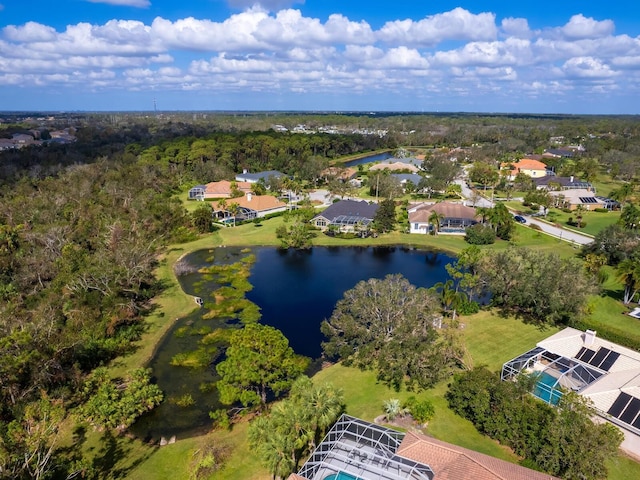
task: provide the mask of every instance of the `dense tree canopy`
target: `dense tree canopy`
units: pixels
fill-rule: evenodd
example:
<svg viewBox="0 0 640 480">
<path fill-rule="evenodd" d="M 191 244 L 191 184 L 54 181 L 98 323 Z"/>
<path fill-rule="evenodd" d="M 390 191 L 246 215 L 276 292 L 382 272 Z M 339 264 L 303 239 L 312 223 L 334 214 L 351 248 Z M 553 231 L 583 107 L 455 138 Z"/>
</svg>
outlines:
<svg viewBox="0 0 640 480">
<path fill-rule="evenodd" d="M 572 392 L 565 392 L 556 409 L 528 394 L 535 383 L 535 378 L 522 377 L 519 382 L 504 381 L 483 367 L 455 375 L 446 395 L 450 408 L 459 415 L 470 420 L 479 431 L 514 449 L 516 453 L 550 474 L 573 480 L 596 480 L 607 477 L 606 461 L 615 454 L 622 440 L 622 432 L 608 423 L 594 424 L 590 418 L 595 414 L 583 398 Z"/>
<path fill-rule="evenodd" d="M 307 367 L 309 359 L 295 354 L 283 334 L 275 328 L 256 323 L 252 323 L 232 333 L 226 353 L 226 358 L 215 367 L 221 379 L 216 383 L 222 404 L 231 404 L 238 401 L 247 406 L 265 406 L 270 397 L 279 395 L 289 390 L 293 382 Z"/>
<path fill-rule="evenodd" d="M 492 304 L 504 310 L 541 323 L 553 323 L 570 324 L 582 317 L 585 312 L 588 295 L 594 291 L 592 281 L 584 274 L 584 268 L 579 262 L 560 258 L 556 253 L 548 253 L 531 249 L 513 247 L 503 251 L 487 252 L 478 262 L 476 267 L 481 280 L 487 291 L 491 294 Z"/>
<path fill-rule="evenodd" d="M 395 202 L 391 199 L 384 199 L 380 204 L 374 218 L 374 226 L 377 231 L 383 233 L 392 231 L 397 223 L 395 211 Z"/>
<path fill-rule="evenodd" d="M 605 256 L 608 264 L 614 266 L 618 264 L 629 257 L 640 249 L 640 235 L 636 232 L 624 228 L 623 226 L 614 224 L 606 227 L 596 234 L 594 240 L 582 248 L 583 254 L 587 254 L 592 253 Z"/>
<path fill-rule="evenodd" d="M 58 426 L 68 409 L 94 397 L 81 395 L 87 375 L 95 368 L 136 347 L 152 297 L 161 289 L 152 272 L 165 245 L 195 238 L 196 232 L 209 230 L 207 212 L 203 207 L 190 216 L 177 197 L 192 185 L 231 178 L 245 168 L 251 171 L 277 169 L 292 176 L 295 185 L 281 185 L 298 192 L 302 184 L 316 185 L 330 160 L 345 155 L 406 146 L 428 146 L 425 167 L 443 192 L 454 173 L 448 147 L 461 147 L 457 158 L 494 166 L 497 158 L 516 158 L 521 152 L 548 149 L 550 136 L 563 136 L 567 143 L 581 143 L 611 177 L 626 180 L 615 195 L 622 203 L 638 201 L 636 178 L 640 169 L 640 126 L 635 118 L 613 117 L 435 114 L 413 115 L 384 114 L 312 115 L 294 113 L 198 114 L 176 112 L 152 117 L 146 114 L 60 114 L 42 119 L 32 115 L 13 121 L 18 114 L 4 114 L 0 134 L 4 138 L 38 128 L 46 139 L 49 131 L 66 128 L 77 137 L 77 142 L 0 151 L 0 424 L 2 473 L 11 478 L 30 478 L 47 475 L 56 443 Z M 603 231 L 587 249 L 617 266 L 639 248 L 637 231 L 629 230 L 635 222 L 625 220 L 622 225 Z M 436 356 L 404 358 L 405 348 L 386 351 L 374 364 L 396 379 L 428 365 Z M 552 160 L 557 172 L 576 174 L 594 172 L 577 154 L 575 160 Z M 455 336 L 437 335 L 436 345 L 448 347 L 446 359 L 455 358 Z M 273 132 L 275 123 L 291 129 L 303 123 L 314 133 Z M 324 134 L 319 127 L 336 124 L 343 134 Z M 386 130 L 386 135 L 362 135 L 351 131 Z M 397 184 L 390 181 L 382 197 L 393 196 Z M 633 210 L 627 210 L 623 218 L 633 220 Z M 68 463 L 58 460 L 57 466 L 63 470 Z M 455 333 L 455 329 L 443 329 L 439 333 Z"/>
<path fill-rule="evenodd" d="M 275 477 L 286 478 L 298 468 L 300 460 L 310 454 L 320 440 L 324 437 L 328 430 L 344 410 L 343 396 L 342 391 L 327 383 L 315 385 L 307 376 L 300 376 L 293 384 L 288 398 L 275 405 L 269 414 L 258 417 L 249 426 L 249 442 L 264 464 Z"/>
<path fill-rule="evenodd" d="M 359 282 L 353 289 L 347 291 L 337 304 L 330 319 L 322 322 L 321 330 L 328 340 L 322 344 L 324 353 L 328 358 L 337 358 L 361 368 L 376 369 L 380 379 L 397 388 L 404 383 L 425 388 L 430 386 L 448 374 L 461 354 L 457 347 L 449 348 L 450 344 L 438 330 L 442 322 L 439 301 L 434 293 L 424 288 L 416 288 L 401 275 L 389 275 L 383 279 L 371 279 Z"/>
</svg>

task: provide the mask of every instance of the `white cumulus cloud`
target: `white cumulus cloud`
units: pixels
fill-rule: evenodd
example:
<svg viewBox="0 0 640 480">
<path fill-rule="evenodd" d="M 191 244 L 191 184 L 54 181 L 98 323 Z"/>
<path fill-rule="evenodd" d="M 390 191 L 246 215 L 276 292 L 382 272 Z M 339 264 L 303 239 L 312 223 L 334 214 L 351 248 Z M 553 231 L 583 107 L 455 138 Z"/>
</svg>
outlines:
<svg viewBox="0 0 640 480">
<path fill-rule="evenodd" d="M 529 25 L 527 19 L 521 18 L 504 18 L 501 23 L 501 29 L 504 34 L 508 37 L 512 37 L 525 39 L 529 39 L 533 34 L 530 30 Z"/>
<path fill-rule="evenodd" d="M 566 74 L 571 77 L 594 79 L 603 79 L 613 77 L 619 75 L 607 65 L 598 59 L 590 57 L 580 57 L 570 59 L 563 64 L 563 69 Z"/>
<path fill-rule="evenodd" d="M 491 40 L 497 37 L 497 28 L 495 24 L 495 14 L 489 13 L 473 14 L 462 8 L 458 7 L 448 12 L 426 17 L 422 20 L 416 21 L 410 19 L 387 22 L 378 33 L 378 37 L 385 42 L 393 44 L 418 45 L 435 45 L 446 40 Z"/>
<path fill-rule="evenodd" d="M 44 42 L 53 41 L 56 37 L 57 34 L 54 28 L 34 22 L 28 22 L 22 26 L 9 25 L 3 29 L 3 34 L 9 41 L 29 43 L 34 42 Z"/>
<path fill-rule="evenodd" d="M 232 8 L 245 9 L 250 7 L 259 6 L 269 11 L 275 11 L 292 6 L 296 4 L 304 4 L 306 0 L 228 0 L 228 3 Z"/>
<path fill-rule="evenodd" d="M 603 37 L 611 34 L 614 32 L 615 28 L 613 21 L 609 20 L 598 21 L 592 18 L 588 18 L 579 13 L 578 15 L 571 16 L 571 18 L 567 24 L 561 28 L 561 31 L 566 38 L 572 39 L 595 38 Z"/>
<path fill-rule="evenodd" d="M 0 32 L 0 93 L 8 97 L 9 86 L 62 86 L 89 91 L 196 91 L 200 90 L 221 93 L 266 92 L 285 96 L 289 93 L 368 95 L 375 92 L 414 96 L 427 95 L 449 95 L 459 99 L 493 94 L 507 98 L 559 96 L 572 92 L 591 93 L 606 86 L 606 90 L 636 91 L 640 82 L 640 37 L 614 34 L 614 22 L 575 15 L 565 24 L 532 31 L 526 18 L 503 18 L 497 26 L 494 12 L 475 13 L 459 8 L 418 19 L 392 19 L 376 29 L 364 20 L 355 21 L 338 12 L 320 20 L 291 7 L 296 1 L 243 2 L 238 0 L 233 5 L 248 8 L 220 20 L 190 17 L 178 19 L 156 17 L 152 22 L 123 18 L 96 24 L 85 22 L 72 24 L 60 29 L 38 22 L 4 26 Z M 112 4 L 135 6 L 150 3 L 145 0 L 108 0 Z"/>
</svg>

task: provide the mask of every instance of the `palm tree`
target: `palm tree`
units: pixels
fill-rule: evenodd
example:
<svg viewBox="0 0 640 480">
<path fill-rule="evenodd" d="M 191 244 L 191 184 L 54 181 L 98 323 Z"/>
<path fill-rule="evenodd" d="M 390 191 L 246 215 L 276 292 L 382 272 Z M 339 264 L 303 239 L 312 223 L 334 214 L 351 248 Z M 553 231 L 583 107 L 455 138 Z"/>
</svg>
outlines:
<svg viewBox="0 0 640 480">
<path fill-rule="evenodd" d="M 454 281 L 450 279 L 445 282 L 438 282 L 431 288 L 438 294 L 445 313 L 452 312 L 452 321 L 455 322 L 457 310 L 463 302 L 467 300 L 467 297 L 465 293 L 460 291 L 456 288 L 454 288 Z"/>
<path fill-rule="evenodd" d="M 497 203 L 490 211 L 488 215 L 488 219 L 496 232 L 497 236 L 505 240 L 509 240 L 514 227 L 513 226 L 514 222 L 513 217 L 507 208 L 503 203 Z"/>
<path fill-rule="evenodd" d="M 610 195 L 612 199 L 619 201 L 621 203 L 625 203 L 632 195 L 634 191 L 634 186 L 630 182 L 626 182 L 617 189 L 612 191 Z"/>
<path fill-rule="evenodd" d="M 229 211 L 233 218 L 233 225 L 235 228 L 236 224 L 236 217 L 239 211 L 240 207 L 238 203 L 234 202 L 232 202 L 228 207 L 228 211 Z"/>
<path fill-rule="evenodd" d="M 223 212 L 223 214 L 224 216 L 227 212 L 228 205 L 225 199 L 220 199 L 216 204 L 219 211 Z"/>
<path fill-rule="evenodd" d="M 640 255 L 635 255 L 624 260 L 618 265 L 617 269 L 620 279 L 625 285 L 623 300 L 623 305 L 628 305 L 633 299 L 640 289 Z"/>
<path fill-rule="evenodd" d="M 383 402 L 383 409 L 385 413 L 386 417 L 388 421 L 393 421 L 396 417 L 402 413 L 401 403 L 399 399 L 392 398 Z"/>
<path fill-rule="evenodd" d="M 583 205 L 579 204 L 576 209 L 576 220 L 577 226 L 578 228 L 582 228 L 582 224 L 583 216 L 582 212 L 584 212 L 585 208 L 584 209 Z"/>
<path fill-rule="evenodd" d="M 257 455 L 275 478 L 283 479 L 290 475 L 296 468 L 295 439 L 292 429 L 282 428 L 278 428 L 270 418 L 266 416 L 262 416 L 256 418 L 251 424 L 248 432 L 249 442 Z"/>
<path fill-rule="evenodd" d="M 487 219 L 489 216 L 491 211 L 491 207 L 476 207 L 476 214 L 480 216 L 481 216 L 483 225 L 485 223 L 486 223 Z"/>
<path fill-rule="evenodd" d="M 306 410 L 309 429 L 314 434 L 308 437 L 309 443 L 309 450 L 312 451 L 316 445 L 325 435 L 331 426 L 344 411 L 344 402 L 342 390 L 335 387 L 329 383 L 314 385 L 312 381 L 306 376 L 302 376 L 294 382 L 290 392 L 290 397 L 295 403 L 303 405 Z"/>
<path fill-rule="evenodd" d="M 445 195 L 448 196 L 457 196 L 461 197 L 461 195 L 462 189 L 460 185 L 456 183 L 451 183 L 446 186 Z"/>
<path fill-rule="evenodd" d="M 437 211 L 433 210 L 430 215 L 428 219 L 429 224 L 433 226 L 433 228 L 432 232 L 435 236 L 439 232 L 441 223 L 444 219 L 445 218 L 443 214 L 437 212 Z"/>
</svg>

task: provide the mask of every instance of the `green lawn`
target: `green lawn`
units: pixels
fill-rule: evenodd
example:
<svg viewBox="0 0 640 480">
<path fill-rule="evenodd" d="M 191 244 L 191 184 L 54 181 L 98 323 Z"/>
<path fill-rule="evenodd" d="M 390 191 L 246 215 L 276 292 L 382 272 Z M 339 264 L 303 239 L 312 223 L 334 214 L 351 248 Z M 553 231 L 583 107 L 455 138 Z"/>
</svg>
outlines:
<svg viewBox="0 0 640 480">
<path fill-rule="evenodd" d="M 122 437 L 115 442 L 97 432 L 88 432 L 85 449 L 98 465 L 109 466 L 112 472 L 120 472 L 115 478 L 147 479 L 188 479 L 192 455 L 209 442 L 227 446 L 231 452 L 224 469 L 209 478 L 227 480 L 238 479 L 267 480 L 271 478 L 250 450 L 246 438 L 247 423 L 237 424 L 231 431 L 215 431 L 199 437 L 181 439 L 175 444 L 160 448 Z M 156 300 L 157 311 L 148 319 L 148 329 L 136 353 L 120 360 L 112 367 L 112 375 L 119 375 L 146 362 L 151 357 L 154 348 L 174 319 L 184 315 L 194 308 L 192 298 L 181 292 L 171 268 L 180 256 L 190 251 L 222 245 L 278 245 L 274 231 L 282 222 L 282 217 L 264 221 L 260 227 L 250 224 L 224 229 L 193 242 L 171 248 L 161 259 L 157 274 L 169 287 Z M 472 316 L 462 317 L 463 333 L 473 365 L 485 365 L 497 372 L 503 363 L 530 349 L 541 339 L 555 333 L 555 329 L 543 330 L 511 318 L 502 318 L 484 311 Z M 411 393 L 406 391 L 396 392 L 377 382 L 374 373 L 335 365 L 316 374 L 313 381 L 330 381 L 344 389 L 348 413 L 370 420 L 381 414 L 383 402 L 391 398 L 406 399 Z M 436 408 L 436 416 L 425 431 L 437 438 L 510 461 L 516 462 L 517 458 L 507 449 L 479 434 L 469 422 L 453 414 L 447 407 L 444 397 L 447 381 L 433 389 L 416 395 L 422 398 L 429 398 Z M 417 247 L 435 248 L 454 253 L 468 246 L 461 237 L 420 235 L 411 235 L 394 232 L 374 239 L 360 240 L 341 240 L 318 234 L 313 245 L 388 245 L 405 244 Z M 620 312 L 620 303 L 608 297 L 593 297 L 593 318 L 640 333 L 640 322 L 632 322 Z M 571 256 L 577 252 L 571 246 L 518 224 L 513 244 L 530 246 Z M 640 478 L 640 464 L 620 456 L 610 462 L 610 479 Z M 606 285 L 614 294 L 620 285 L 612 277 Z M 489 248 L 507 248 L 511 243 L 499 242 Z"/>
<path fill-rule="evenodd" d="M 584 228 L 580 228 L 568 226 L 566 222 L 571 216 L 574 220 L 579 213 L 575 211 L 568 213 L 556 208 L 550 208 L 547 217 L 538 217 L 542 221 L 547 221 L 554 224 L 559 224 L 565 228 L 589 235 L 595 235 L 600 231 L 606 227 L 617 222 L 620 217 L 620 211 L 601 212 L 587 211 L 581 212 L 584 224 Z M 510 208 L 517 212 L 526 214 L 537 213 L 526 207 L 524 207 L 521 202 L 513 201 L 504 203 Z"/>
</svg>

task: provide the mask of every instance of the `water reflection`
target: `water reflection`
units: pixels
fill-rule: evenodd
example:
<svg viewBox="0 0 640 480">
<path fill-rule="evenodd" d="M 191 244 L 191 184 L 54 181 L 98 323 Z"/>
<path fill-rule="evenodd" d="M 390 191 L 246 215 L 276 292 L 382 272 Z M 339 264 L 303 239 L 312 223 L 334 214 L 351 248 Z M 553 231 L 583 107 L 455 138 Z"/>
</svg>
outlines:
<svg viewBox="0 0 640 480">
<path fill-rule="evenodd" d="M 297 353 L 317 359 L 321 353 L 322 336 L 319 323 L 330 316 L 336 303 L 346 291 L 362 280 L 400 273 L 416 286 L 429 287 L 448 278 L 444 266 L 453 259 L 443 254 L 404 247 L 393 247 L 315 248 L 303 251 L 262 248 L 245 249 L 228 247 L 195 252 L 184 258 L 179 281 L 184 291 L 190 295 L 202 297 L 206 304 L 213 301 L 210 294 L 220 287 L 212 274 L 202 274 L 202 268 L 235 263 L 251 254 L 256 257 L 249 280 L 254 288 L 245 296 L 261 308 L 263 322 L 281 330 Z M 194 301 L 194 311 L 186 317 L 178 320 L 160 344 L 150 366 L 159 385 L 165 393 L 165 400 L 157 409 L 140 419 L 131 430 L 139 437 L 150 439 L 168 438 L 174 434 L 181 439 L 211 425 L 209 412 L 220 407 L 215 389 L 210 388 L 217 379 L 214 365 L 197 368 L 172 365 L 172 360 L 185 353 L 196 352 L 213 360 L 217 352 L 215 344 L 202 344 L 206 334 L 222 329 L 237 327 L 237 318 L 204 319 L 208 308 L 199 309 Z"/>
</svg>

